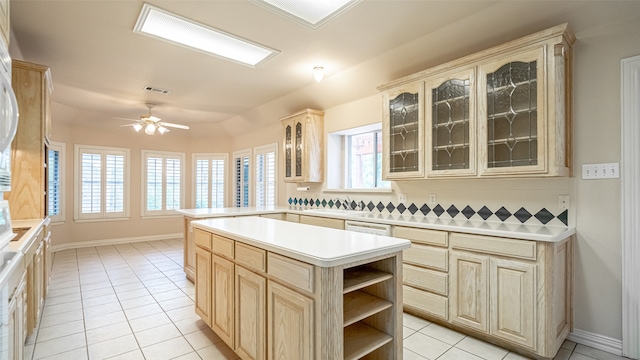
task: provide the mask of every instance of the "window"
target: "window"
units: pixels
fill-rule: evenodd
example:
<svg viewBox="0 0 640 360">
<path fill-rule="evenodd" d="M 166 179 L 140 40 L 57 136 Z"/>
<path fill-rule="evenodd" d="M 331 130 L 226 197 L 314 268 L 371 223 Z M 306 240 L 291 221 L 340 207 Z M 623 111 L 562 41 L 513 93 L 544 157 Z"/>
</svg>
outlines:
<svg viewBox="0 0 640 360">
<path fill-rule="evenodd" d="M 47 154 L 48 179 L 47 190 L 47 214 L 53 222 L 62 222 L 65 220 L 63 195 L 64 189 L 64 164 L 66 149 L 65 143 L 51 142 Z"/>
<path fill-rule="evenodd" d="M 327 164 L 340 164 L 340 166 L 327 167 L 327 190 L 360 190 L 364 189 L 390 191 L 390 181 L 382 181 L 382 144 L 381 123 L 370 125 L 328 134 Z"/>
<path fill-rule="evenodd" d="M 194 198 L 195 208 L 221 208 L 225 206 L 225 186 L 226 166 L 228 154 L 193 154 L 194 180 Z"/>
<path fill-rule="evenodd" d="M 88 146 L 89 145 L 75 145 L 75 152 L 76 158 L 74 170 L 75 174 L 76 204 L 74 214 L 76 220 L 95 220 L 100 219 L 119 220 L 128 218 L 129 214 L 129 149 Z"/>
<path fill-rule="evenodd" d="M 183 207 L 184 192 L 183 187 L 184 159 L 185 155 L 183 153 L 161 152 L 142 150 L 143 168 L 142 166 L 143 191 L 143 216 L 155 216 L 178 215 L 173 211 Z"/>
<path fill-rule="evenodd" d="M 233 153 L 234 181 L 234 207 L 249 207 L 250 191 L 250 161 L 251 149 L 246 150 L 238 151 Z"/>
<path fill-rule="evenodd" d="M 277 151 L 278 143 L 272 144 L 254 148 L 255 158 L 255 206 L 276 206 L 277 190 L 277 179 L 276 175 L 277 169 Z"/>
</svg>

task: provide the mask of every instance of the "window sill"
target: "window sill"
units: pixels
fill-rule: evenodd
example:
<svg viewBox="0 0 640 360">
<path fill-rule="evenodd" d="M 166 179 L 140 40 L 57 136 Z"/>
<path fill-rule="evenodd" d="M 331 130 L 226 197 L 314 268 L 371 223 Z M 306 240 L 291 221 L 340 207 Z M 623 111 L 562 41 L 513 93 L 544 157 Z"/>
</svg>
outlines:
<svg viewBox="0 0 640 360">
<path fill-rule="evenodd" d="M 127 221 L 131 218 L 129 217 L 116 217 L 112 218 L 98 218 L 78 219 L 74 219 L 75 222 L 78 223 L 101 222 L 116 221 Z"/>
<path fill-rule="evenodd" d="M 333 189 L 327 188 L 321 190 L 324 192 L 327 193 L 391 193 L 394 191 L 390 188 L 376 188 L 356 189 L 334 188 Z"/>
<path fill-rule="evenodd" d="M 151 215 L 147 214 L 140 217 L 144 220 L 151 219 L 171 218 L 180 218 L 184 216 L 180 214 L 165 214 Z"/>
</svg>

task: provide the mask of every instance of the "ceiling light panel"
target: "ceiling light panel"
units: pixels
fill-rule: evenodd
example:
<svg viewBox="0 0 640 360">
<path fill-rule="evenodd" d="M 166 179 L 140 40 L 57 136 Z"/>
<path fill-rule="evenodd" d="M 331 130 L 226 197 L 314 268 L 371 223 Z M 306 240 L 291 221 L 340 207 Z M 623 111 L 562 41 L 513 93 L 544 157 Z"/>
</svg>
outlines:
<svg viewBox="0 0 640 360">
<path fill-rule="evenodd" d="M 253 2 L 271 9 L 315 29 L 326 22 L 360 2 L 362 0 L 270 0 L 250 0 Z"/>
<path fill-rule="evenodd" d="M 231 34 L 192 21 L 148 4 L 144 4 L 133 32 L 136 32 L 153 36 L 233 61 L 254 67 L 259 65 L 279 53 L 278 51 L 240 38 Z"/>
</svg>

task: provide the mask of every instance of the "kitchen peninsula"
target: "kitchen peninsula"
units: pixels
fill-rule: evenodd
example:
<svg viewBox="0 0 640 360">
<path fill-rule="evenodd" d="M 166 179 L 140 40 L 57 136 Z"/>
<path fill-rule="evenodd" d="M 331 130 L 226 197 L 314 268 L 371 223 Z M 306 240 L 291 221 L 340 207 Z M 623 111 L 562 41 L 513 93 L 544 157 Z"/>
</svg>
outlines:
<svg viewBox="0 0 640 360">
<path fill-rule="evenodd" d="M 410 248 L 410 242 L 406 240 L 288 222 L 254 216 L 192 221 L 196 251 L 195 273 L 196 295 L 196 312 L 242 359 L 358 359 L 368 354 L 371 359 L 402 359 L 402 250 Z"/>
</svg>

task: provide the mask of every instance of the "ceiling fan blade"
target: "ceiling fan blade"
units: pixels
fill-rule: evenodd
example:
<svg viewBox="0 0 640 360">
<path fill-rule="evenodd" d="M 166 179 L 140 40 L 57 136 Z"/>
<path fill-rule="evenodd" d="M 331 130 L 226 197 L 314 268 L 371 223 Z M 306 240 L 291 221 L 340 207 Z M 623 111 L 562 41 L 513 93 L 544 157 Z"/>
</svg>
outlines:
<svg viewBox="0 0 640 360">
<path fill-rule="evenodd" d="M 119 120 L 134 121 L 138 122 L 141 120 L 137 119 L 129 118 L 113 117 L 113 119 Z"/>
<path fill-rule="evenodd" d="M 177 124 L 164 122 L 159 122 L 159 124 L 166 127 L 170 127 L 187 130 L 191 128 L 190 127 L 186 125 Z"/>
<path fill-rule="evenodd" d="M 157 122 L 161 121 L 161 118 L 155 116 L 148 114 L 150 115 L 147 115 L 141 116 L 140 120 L 144 121 L 148 121 Z"/>
<path fill-rule="evenodd" d="M 125 127 L 137 125 L 134 123 L 130 124 L 119 125 L 121 126 L 119 127 Z"/>
</svg>

